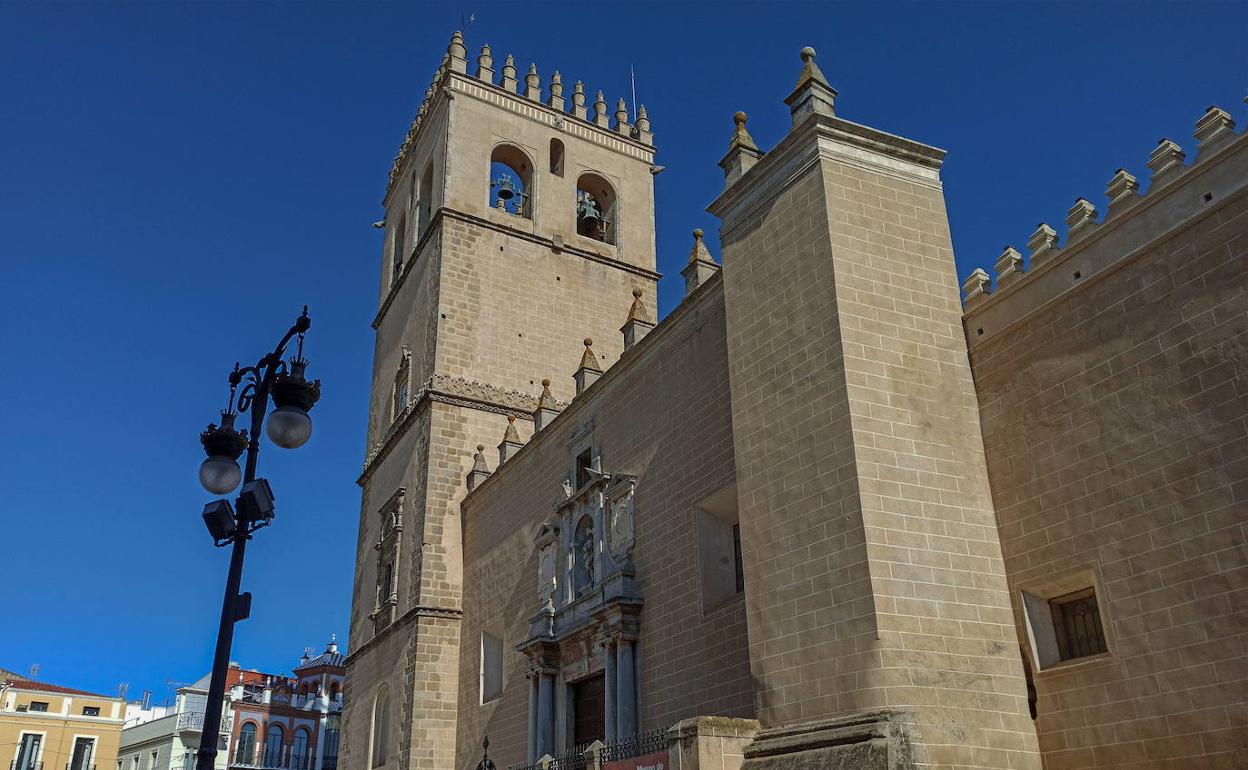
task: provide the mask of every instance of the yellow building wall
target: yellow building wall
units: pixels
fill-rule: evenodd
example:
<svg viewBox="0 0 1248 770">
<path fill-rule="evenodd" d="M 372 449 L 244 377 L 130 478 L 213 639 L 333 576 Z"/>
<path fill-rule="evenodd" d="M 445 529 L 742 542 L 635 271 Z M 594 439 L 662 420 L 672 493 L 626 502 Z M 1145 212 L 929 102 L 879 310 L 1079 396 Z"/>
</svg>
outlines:
<svg viewBox="0 0 1248 770">
<path fill-rule="evenodd" d="M 33 733 L 43 735 L 36 762 L 42 765 L 41 770 L 66 770 L 72 760 L 75 740 L 80 737 L 93 738 L 94 746 L 88 770 L 115 770 L 124 718 L 124 704 L 121 699 L 101 696 L 57 693 L 10 687 L 0 697 L 0 768 L 14 768 L 24 734 Z M 30 711 L 31 703 L 47 703 L 47 711 Z M 84 708 L 97 708 L 100 716 L 83 716 Z"/>
</svg>

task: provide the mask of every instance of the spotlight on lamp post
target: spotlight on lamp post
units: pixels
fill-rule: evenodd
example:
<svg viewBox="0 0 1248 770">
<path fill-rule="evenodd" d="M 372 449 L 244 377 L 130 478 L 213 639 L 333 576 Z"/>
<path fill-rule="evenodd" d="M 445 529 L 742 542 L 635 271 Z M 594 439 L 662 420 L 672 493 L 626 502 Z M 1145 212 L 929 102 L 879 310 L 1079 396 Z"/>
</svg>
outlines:
<svg viewBox="0 0 1248 770">
<path fill-rule="evenodd" d="M 267 480 L 255 477 L 260 440 L 270 399 L 276 409 L 268 417 L 266 434 L 276 446 L 293 449 L 304 445 L 312 434 L 312 423 L 308 413 L 320 398 L 320 382 L 305 379 L 308 362 L 303 356 L 303 338 L 311 323 L 306 307 L 276 346 L 253 366 L 235 366 L 229 377 L 229 396 L 219 424 L 210 424 L 199 436 L 207 457 L 199 467 L 199 480 L 204 489 L 215 495 L 226 495 L 243 485 L 233 507 L 229 500 L 219 499 L 205 505 L 202 516 L 215 545 L 232 547 L 201 737 L 201 744 L 196 753 L 196 770 L 214 770 L 234 624 L 250 616 L 251 594 L 239 592 L 246 543 L 255 531 L 271 524 L 275 515 L 275 496 Z M 238 415 L 249 412 L 250 427 L 241 431 L 234 426 Z M 287 345 L 297 339 L 296 354 L 287 361 L 283 359 Z M 244 467 L 240 468 L 238 461 L 245 453 Z"/>
</svg>

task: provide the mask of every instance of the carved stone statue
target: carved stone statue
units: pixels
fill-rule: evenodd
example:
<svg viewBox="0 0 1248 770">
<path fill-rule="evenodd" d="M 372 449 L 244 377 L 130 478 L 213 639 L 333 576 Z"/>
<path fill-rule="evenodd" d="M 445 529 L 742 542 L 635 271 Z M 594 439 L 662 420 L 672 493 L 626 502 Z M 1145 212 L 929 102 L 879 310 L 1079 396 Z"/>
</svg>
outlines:
<svg viewBox="0 0 1248 770">
<path fill-rule="evenodd" d="M 618 562 L 626 561 L 635 541 L 635 521 L 633 505 L 633 488 L 630 483 L 624 491 L 612 493 L 609 503 L 608 528 L 610 537 L 609 544 L 611 556 Z"/>
<path fill-rule="evenodd" d="M 576 526 L 573 543 L 574 557 L 574 587 L 577 595 L 592 588 L 594 584 L 594 531 L 592 518 L 588 514 L 581 517 Z"/>
</svg>

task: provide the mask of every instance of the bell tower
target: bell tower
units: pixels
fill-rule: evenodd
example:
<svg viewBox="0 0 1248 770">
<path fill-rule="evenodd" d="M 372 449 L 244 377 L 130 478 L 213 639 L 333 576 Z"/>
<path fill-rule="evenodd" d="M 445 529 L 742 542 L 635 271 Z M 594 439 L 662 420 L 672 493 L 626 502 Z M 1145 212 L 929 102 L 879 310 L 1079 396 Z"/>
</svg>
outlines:
<svg viewBox="0 0 1248 770">
<path fill-rule="evenodd" d="M 544 84 L 534 64 L 520 77 L 512 55 L 498 68 L 488 45 L 470 66 L 462 35 L 453 36 L 391 169 L 385 197 L 384 238 L 366 459 L 358 482 L 362 489 L 347 676 L 351 704 L 343 718 L 343 760 L 349 770 L 446 768 L 454 765 L 463 564 L 459 508 L 477 445 L 494 445 L 501 436 L 531 437 L 535 411 L 575 396 L 573 374 L 586 351 L 581 340 L 592 337 L 601 368 L 609 367 L 624 350 L 617 323 L 636 297 L 655 306 L 653 138 L 644 105 L 632 119 L 622 98 L 611 112 L 601 90 L 591 99 L 580 81 L 566 88 L 558 71 Z"/>
</svg>

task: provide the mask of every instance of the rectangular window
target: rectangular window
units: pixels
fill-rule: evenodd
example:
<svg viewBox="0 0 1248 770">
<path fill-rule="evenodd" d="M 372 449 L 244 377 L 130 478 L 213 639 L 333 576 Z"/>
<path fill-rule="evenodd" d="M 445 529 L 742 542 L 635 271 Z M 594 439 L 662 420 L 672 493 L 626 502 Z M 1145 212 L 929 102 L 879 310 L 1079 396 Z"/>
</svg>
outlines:
<svg viewBox="0 0 1248 770">
<path fill-rule="evenodd" d="M 1093 570 L 1085 569 L 1048 580 L 1041 584 L 1021 588 L 1020 593 L 1026 634 L 1031 650 L 1033 670 L 1041 672 L 1058 664 L 1108 654 L 1109 650 L 1108 638 L 1096 589 L 1096 576 Z"/>
<path fill-rule="evenodd" d="M 87 716 L 94 717 L 98 717 L 100 714 L 100 708 L 97 706 L 84 706 L 82 709 L 82 715 Z"/>
<path fill-rule="evenodd" d="M 401 215 L 393 231 L 392 258 L 394 279 L 397 279 L 402 272 L 406 255 L 405 251 L 407 223 L 406 215 Z"/>
<path fill-rule="evenodd" d="M 700 503 L 695 513 L 695 522 L 698 574 L 702 609 L 704 613 L 712 611 L 742 593 L 744 588 L 736 493 L 734 484 L 721 490 Z"/>
<path fill-rule="evenodd" d="M 398 419 L 404 412 L 407 407 L 410 393 L 410 362 L 409 354 L 405 352 L 396 374 L 393 392 L 392 421 Z"/>
<path fill-rule="evenodd" d="M 13 770 L 36 770 L 42 740 L 42 736 L 38 734 L 26 733 L 21 736 L 18 747 L 18 751 Z"/>
<path fill-rule="evenodd" d="M 381 586 L 382 591 L 381 600 L 383 602 L 387 601 L 395 592 L 393 580 L 393 565 L 387 562 L 383 568 Z"/>
<path fill-rule="evenodd" d="M 84 737 L 76 738 L 73 746 L 72 755 L 68 770 L 91 770 L 94 752 L 94 738 Z"/>
<path fill-rule="evenodd" d="M 48 702 L 32 701 L 29 705 L 29 712 L 48 712 Z"/>
<path fill-rule="evenodd" d="M 582 488 L 592 480 L 592 476 L 589 471 L 592 466 L 592 449 L 588 448 L 576 457 L 575 465 L 576 473 L 576 485 L 577 489 Z"/>
<path fill-rule="evenodd" d="M 482 705 L 500 696 L 503 688 L 503 643 L 501 637 L 482 630 L 481 637 L 481 651 L 480 696 Z"/>
<path fill-rule="evenodd" d="M 1051 599 L 1050 604 L 1060 660 L 1068 660 L 1101 654 L 1107 652 L 1095 591 L 1091 587 Z"/>
<path fill-rule="evenodd" d="M 432 216 L 433 184 L 433 165 L 431 161 L 426 167 L 420 183 L 420 197 L 418 205 L 419 219 L 416 237 L 418 241 L 423 235 L 425 230 L 431 222 Z"/>
</svg>

